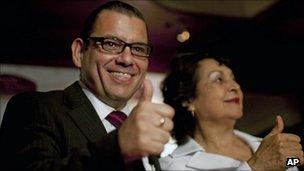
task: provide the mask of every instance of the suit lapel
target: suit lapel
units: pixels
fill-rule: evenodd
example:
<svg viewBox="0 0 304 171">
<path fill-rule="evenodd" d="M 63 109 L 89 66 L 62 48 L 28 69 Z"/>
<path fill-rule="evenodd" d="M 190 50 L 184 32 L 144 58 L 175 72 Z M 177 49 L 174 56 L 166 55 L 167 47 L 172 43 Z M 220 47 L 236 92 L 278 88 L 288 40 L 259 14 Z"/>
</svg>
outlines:
<svg viewBox="0 0 304 171">
<path fill-rule="evenodd" d="M 86 136 L 89 141 L 93 142 L 97 140 L 102 138 L 103 136 L 107 134 L 106 130 L 103 125 L 94 108 L 86 96 L 83 92 L 78 82 L 76 82 L 64 90 L 64 101 L 65 105 L 69 108 L 68 113 L 69 115 L 77 126 L 78 126 L 82 133 Z M 132 167 L 136 169 L 134 170 L 145 170 L 141 159 L 133 163 L 136 164 Z M 160 171 L 161 169 L 157 157 L 152 157 L 152 159 L 156 171 Z"/>
<path fill-rule="evenodd" d="M 105 135 L 107 134 L 107 133 L 99 117 L 94 108 L 86 96 L 83 92 L 78 82 L 76 82 L 64 90 L 64 102 L 68 107 L 69 108 L 68 113 L 74 122 L 85 136 L 89 139 L 88 140 L 92 142 L 97 140 L 101 138 Z"/>
</svg>

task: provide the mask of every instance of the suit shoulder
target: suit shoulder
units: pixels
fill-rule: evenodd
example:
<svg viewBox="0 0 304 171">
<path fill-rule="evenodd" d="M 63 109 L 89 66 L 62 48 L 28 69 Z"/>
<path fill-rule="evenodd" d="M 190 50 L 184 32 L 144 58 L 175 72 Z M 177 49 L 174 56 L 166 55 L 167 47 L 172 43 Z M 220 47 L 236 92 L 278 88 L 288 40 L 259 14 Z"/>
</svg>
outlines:
<svg viewBox="0 0 304 171">
<path fill-rule="evenodd" d="M 51 92 L 26 92 L 17 94 L 12 97 L 7 104 L 3 118 L 3 124 L 7 124 L 13 125 L 11 124 L 17 122 L 20 126 L 25 125 L 30 123 L 47 122 L 56 118 L 59 113 L 58 111 L 61 107 L 61 103 L 59 99 L 62 99 L 62 91 L 53 91 Z"/>
<path fill-rule="evenodd" d="M 15 108 L 17 109 L 14 109 L 18 111 L 22 109 L 26 109 L 30 108 L 33 109 L 38 107 L 39 108 L 45 108 L 42 106 L 49 107 L 54 107 L 62 104 L 63 100 L 63 91 L 50 91 L 48 92 L 25 92 L 14 95 L 9 101 L 7 105 L 7 108 Z"/>
<path fill-rule="evenodd" d="M 28 100 L 32 99 L 36 99 L 40 101 L 46 101 L 52 99 L 58 99 L 62 98 L 63 94 L 63 91 L 61 90 L 53 90 L 55 91 L 41 92 L 37 91 L 31 92 L 25 92 L 14 95 L 10 100 L 11 101 L 17 101 L 22 100 L 22 101 L 27 99 Z"/>
</svg>

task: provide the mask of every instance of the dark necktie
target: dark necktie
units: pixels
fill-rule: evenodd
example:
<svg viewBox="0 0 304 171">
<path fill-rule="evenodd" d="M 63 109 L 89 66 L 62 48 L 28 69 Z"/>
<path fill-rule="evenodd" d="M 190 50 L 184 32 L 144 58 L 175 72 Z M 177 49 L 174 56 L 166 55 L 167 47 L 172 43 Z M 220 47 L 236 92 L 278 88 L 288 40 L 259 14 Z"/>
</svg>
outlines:
<svg viewBox="0 0 304 171">
<path fill-rule="evenodd" d="M 127 117 L 128 116 L 124 113 L 120 111 L 112 111 L 112 112 L 108 114 L 108 115 L 105 119 L 111 123 L 112 125 L 118 129 Z"/>
<path fill-rule="evenodd" d="M 105 119 L 111 123 L 114 126 L 118 129 L 122 124 L 127 117 L 128 116 L 124 113 L 120 111 L 112 111 L 112 112 L 108 114 L 108 115 Z M 142 164 L 141 158 L 137 160 L 128 162 L 125 163 L 124 170 L 126 171 L 130 171 L 145 170 Z"/>
</svg>

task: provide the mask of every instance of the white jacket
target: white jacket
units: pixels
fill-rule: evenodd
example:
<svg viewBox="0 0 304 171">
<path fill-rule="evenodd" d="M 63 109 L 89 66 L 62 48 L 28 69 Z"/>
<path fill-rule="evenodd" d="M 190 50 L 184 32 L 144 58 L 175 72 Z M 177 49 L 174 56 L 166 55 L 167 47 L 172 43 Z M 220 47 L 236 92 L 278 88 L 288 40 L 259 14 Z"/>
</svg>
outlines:
<svg viewBox="0 0 304 171">
<path fill-rule="evenodd" d="M 172 153 L 165 157 L 159 159 L 161 168 L 164 170 L 222 170 L 240 170 L 238 171 L 245 170 L 251 170 L 247 162 L 243 162 L 230 157 L 217 154 L 211 153 L 206 152 L 204 148 L 199 145 L 195 140 L 189 137 L 186 143 L 182 145 L 177 147 Z M 253 152 L 256 152 L 262 140 L 262 139 L 237 130 L 233 132 L 239 137 L 248 143 Z M 288 171 L 293 170 L 299 170 L 295 167 L 287 169 Z"/>
</svg>

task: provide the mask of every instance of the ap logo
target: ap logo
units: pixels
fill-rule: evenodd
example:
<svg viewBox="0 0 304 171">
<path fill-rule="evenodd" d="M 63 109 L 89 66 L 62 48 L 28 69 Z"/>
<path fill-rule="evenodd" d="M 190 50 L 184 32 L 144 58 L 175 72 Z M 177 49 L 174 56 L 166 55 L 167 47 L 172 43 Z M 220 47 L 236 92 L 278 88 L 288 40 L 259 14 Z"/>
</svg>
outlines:
<svg viewBox="0 0 304 171">
<path fill-rule="evenodd" d="M 300 159 L 298 158 L 287 158 L 286 162 L 286 166 L 296 166 L 300 163 Z"/>
</svg>

